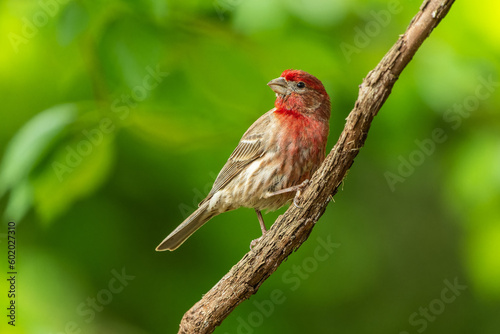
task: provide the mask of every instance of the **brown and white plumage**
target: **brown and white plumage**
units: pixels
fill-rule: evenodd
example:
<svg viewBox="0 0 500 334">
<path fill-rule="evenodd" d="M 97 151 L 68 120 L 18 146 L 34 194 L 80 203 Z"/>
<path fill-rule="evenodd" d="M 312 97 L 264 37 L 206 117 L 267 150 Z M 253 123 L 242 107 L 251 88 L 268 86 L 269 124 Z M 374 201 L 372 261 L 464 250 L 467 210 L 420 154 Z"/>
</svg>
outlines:
<svg viewBox="0 0 500 334">
<path fill-rule="evenodd" d="M 198 209 L 192 214 L 168 236 L 163 241 L 156 250 L 175 250 L 195 231 L 215 215 L 242 207 L 255 208 L 263 231 L 265 231 L 260 210 L 275 210 L 283 206 L 293 198 L 297 187 L 305 180 L 309 179 L 324 159 L 327 139 L 329 129 L 330 103 L 329 97 L 320 81 L 308 73 L 297 70 L 287 70 L 278 78 L 267 83 L 276 93 L 275 107 L 263 115 L 247 130 L 217 177 L 209 194 L 199 205 Z"/>
</svg>

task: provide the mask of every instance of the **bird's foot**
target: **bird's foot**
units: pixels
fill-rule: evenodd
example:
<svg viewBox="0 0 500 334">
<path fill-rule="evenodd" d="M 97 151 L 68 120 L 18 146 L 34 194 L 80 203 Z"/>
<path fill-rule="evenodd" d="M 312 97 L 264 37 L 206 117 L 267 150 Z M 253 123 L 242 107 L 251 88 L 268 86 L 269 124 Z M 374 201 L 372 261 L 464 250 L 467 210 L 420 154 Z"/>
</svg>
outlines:
<svg viewBox="0 0 500 334">
<path fill-rule="evenodd" d="M 273 192 L 268 192 L 263 195 L 263 198 L 269 198 L 273 196 L 279 195 L 292 192 L 297 192 L 303 189 L 309 182 L 308 178 L 301 183 L 301 184 L 290 187 Z"/>
<path fill-rule="evenodd" d="M 250 246 L 250 250 L 254 250 L 253 249 L 261 240 L 264 236 L 264 233 L 262 236 L 258 238 L 251 241 Z"/>
<path fill-rule="evenodd" d="M 297 201 L 297 194 L 294 198 L 293 203 L 296 208 L 300 209 L 304 208 L 298 204 L 297 205 L 296 199 Z"/>
<path fill-rule="evenodd" d="M 298 204 L 297 201 L 299 198 L 300 200 L 301 192 L 309 182 L 308 178 L 307 180 L 306 178 L 300 185 L 296 186 L 297 190 L 296 194 L 293 200 L 293 202 L 294 206 L 300 209 L 304 208 Z"/>
</svg>

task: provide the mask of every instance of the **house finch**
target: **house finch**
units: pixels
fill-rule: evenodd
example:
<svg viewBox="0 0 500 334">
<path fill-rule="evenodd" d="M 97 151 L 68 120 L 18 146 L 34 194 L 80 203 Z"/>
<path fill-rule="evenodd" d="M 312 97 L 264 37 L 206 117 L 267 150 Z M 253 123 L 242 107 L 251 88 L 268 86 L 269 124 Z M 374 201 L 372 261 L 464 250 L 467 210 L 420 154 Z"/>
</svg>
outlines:
<svg viewBox="0 0 500 334">
<path fill-rule="evenodd" d="M 209 194 L 199 205 L 198 209 L 193 213 L 169 235 L 161 243 L 155 250 L 160 251 L 177 249 L 188 237 L 209 220 L 218 214 L 242 207 L 252 208 L 256 211 L 263 234 L 267 231 L 260 210 L 276 210 L 289 202 L 307 181 L 324 160 L 329 127 L 330 109 L 330 99 L 321 81 L 315 77 L 301 70 L 286 70 L 278 78 L 267 83 L 276 94 L 275 107 L 263 115 L 247 130 L 217 177 Z"/>
</svg>

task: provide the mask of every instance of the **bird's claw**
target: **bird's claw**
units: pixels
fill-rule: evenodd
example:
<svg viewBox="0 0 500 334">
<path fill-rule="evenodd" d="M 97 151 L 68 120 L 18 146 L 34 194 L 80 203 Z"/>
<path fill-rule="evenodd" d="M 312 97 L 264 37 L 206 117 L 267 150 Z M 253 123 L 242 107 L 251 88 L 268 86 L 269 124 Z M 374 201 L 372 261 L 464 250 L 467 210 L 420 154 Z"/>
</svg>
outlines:
<svg viewBox="0 0 500 334">
<path fill-rule="evenodd" d="M 298 187 L 299 187 L 299 191 L 301 190 L 310 182 L 309 179 L 307 179 L 303 181 Z"/>
<path fill-rule="evenodd" d="M 264 233 L 262 236 L 258 238 L 251 241 L 250 246 L 250 250 L 254 250 L 253 249 L 260 241 L 264 235 Z"/>
<path fill-rule="evenodd" d="M 304 187 L 309 183 L 309 179 L 306 179 L 299 185 L 295 196 L 293 200 L 293 202 L 294 206 L 298 208 L 298 209 L 302 209 L 303 207 L 298 204 L 297 203 L 297 197 L 298 199 L 301 195 L 301 192 Z"/>
</svg>

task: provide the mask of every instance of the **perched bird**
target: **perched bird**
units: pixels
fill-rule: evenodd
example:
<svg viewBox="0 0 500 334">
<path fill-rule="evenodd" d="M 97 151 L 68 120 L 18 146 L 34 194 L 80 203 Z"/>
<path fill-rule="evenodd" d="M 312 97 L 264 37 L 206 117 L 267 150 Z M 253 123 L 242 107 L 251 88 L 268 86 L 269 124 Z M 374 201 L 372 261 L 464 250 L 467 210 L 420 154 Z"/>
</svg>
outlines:
<svg viewBox="0 0 500 334">
<path fill-rule="evenodd" d="M 210 192 L 200 204 L 198 209 L 187 218 L 169 235 L 161 243 L 155 250 L 160 251 L 177 249 L 188 237 L 209 220 L 218 214 L 242 207 L 255 208 L 263 235 L 267 231 L 261 214 L 262 210 L 274 211 L 289 202 L 307 181 L 324 160 L 329 127 L 330 109 L 330 99 L 321 81 L 312 75 L 300 70 L 285 70 L 279 78 L 271 80 L 268 84 L 276 94 L 275 107 L 260 117 L 244 134 L 239 143 L 218 175 Z"/>
</svg>

